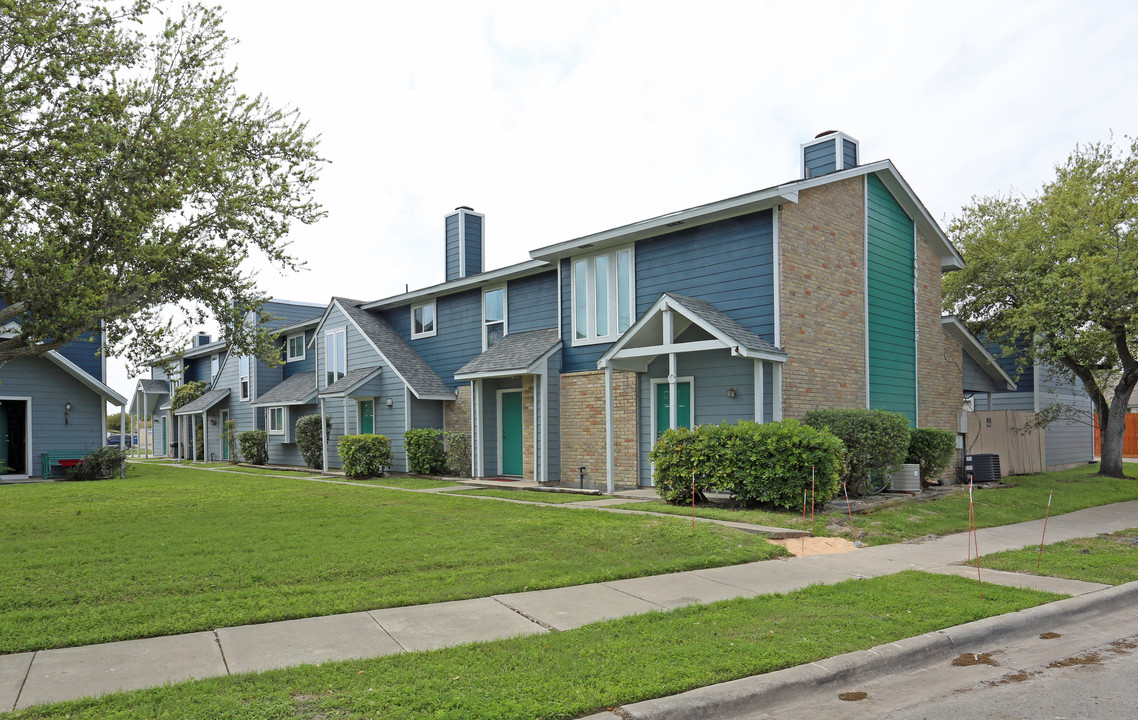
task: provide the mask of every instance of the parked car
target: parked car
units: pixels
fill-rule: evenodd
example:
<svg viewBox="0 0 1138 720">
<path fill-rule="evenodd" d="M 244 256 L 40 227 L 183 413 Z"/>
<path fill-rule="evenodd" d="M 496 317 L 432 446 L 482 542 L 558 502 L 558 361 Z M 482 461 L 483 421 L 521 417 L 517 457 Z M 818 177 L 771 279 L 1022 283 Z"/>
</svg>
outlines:
<svg viewBox="0 0 1138 720">
<path fill-rule="evenodd" d="M 122 436 L 117 433 L 108 433 L 107 438 L 107 445 L 117 447 L 122 443 Z M 127 435 L 125 439 L 127 448 L 130 448 L 137 444 L 137 435 Z"/>
</svg>

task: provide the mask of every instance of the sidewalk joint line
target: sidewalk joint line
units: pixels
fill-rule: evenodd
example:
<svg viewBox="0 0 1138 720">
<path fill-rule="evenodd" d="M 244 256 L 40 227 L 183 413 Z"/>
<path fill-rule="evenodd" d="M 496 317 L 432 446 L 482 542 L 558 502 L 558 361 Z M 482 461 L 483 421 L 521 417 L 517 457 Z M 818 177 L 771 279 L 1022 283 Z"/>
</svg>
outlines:
<svg viewBox="0 0 1138 720">
<path fill-rule="evenodd" d="M 224 668 L 225 666 L 226 675 L 230 675 L 232 674 L 229 667 L 219 635 L 216 629 L 213 632 L 214 638 L 219 650 L 223 663 Z"/>
<path fill-rule="evenodd" d="M 549 624 L 542 621 L 535 617 L 531 616 L 517 608 L 512 606 L 495 595 L 490 598 L 499 603 L 508 609 L 516 613 L 526 619 L 551 632 L 559 632 L 556 628 Z"/>
<path fill-rule="evenodd" d="M 14 713 L 16 709 L 26 683 L 29 676 L 32 665 L 38 655 L 38 650 L 32 652 L 32 657 L 29 661 L 25 674 L 21 682 L 11 709 Z"/>
<path fill-rule="evenodd" d="M 620 581 L 611 581 L 607 582 L 602 582 L 598 584 L 633 598 L 650 604 L 662 609 L 671 609 L 664 605 L 652 601 L 616 587 L 612 586 L 609 582 L 619 582 Z"/>
<path fill-rule="evenodd" d="M 402 645 L 379 621 L 372 613 L 372 611 L 364 611 L 376 624 L 382 632 L 384 632 L 387 637 L 399 647 L 402 652 L 408 652 L 407 648 Z"/>
</svg>

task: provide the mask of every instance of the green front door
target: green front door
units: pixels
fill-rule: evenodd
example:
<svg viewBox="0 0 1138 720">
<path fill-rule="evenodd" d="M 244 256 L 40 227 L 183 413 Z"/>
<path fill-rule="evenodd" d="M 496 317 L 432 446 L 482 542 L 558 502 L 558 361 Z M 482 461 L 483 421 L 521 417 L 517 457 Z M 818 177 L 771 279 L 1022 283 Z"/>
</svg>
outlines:
<svg viewBox="0 0 1138 720">
<path fill-rule="evenodd" d="M 501 475 L 522 476 L 523 469 L 522 393 L 519 391 L 501 392 L 501 415 L 500 419 L 501 431 Z"/>
<path fill-rule="evenodd" d="M 162 435 L 162 454 L 167 455 L 169 451 L 167 418 L 164 414 L 161 419 Z"/>
<path fill-rule="evenodd" d="M 374 434 L 374 401 L 370 399 L 359 401 L 359 434 Z"/>
<path fill-rule="evenodd" d="M 670 427 L 669 383 L 658 383 L 656 387 L 656 433 L 657 437 Z M 691 382 L 676 382 L 676 393 L 678 397 L 677 408 L 677 426 L 687 428 L 692 427 L 691 416 Z"/>
<path fill-rule="evenodd" d="M 230 458 L 229 448 L 231 440 L 228 424 L 230 417 L 229 410 L 220 410 L 220 421 L 222 433 L 222 460 L 227 462 Z M 165 423 L 164 425 L 164 433 L 165 431 Z"/>
</svg>

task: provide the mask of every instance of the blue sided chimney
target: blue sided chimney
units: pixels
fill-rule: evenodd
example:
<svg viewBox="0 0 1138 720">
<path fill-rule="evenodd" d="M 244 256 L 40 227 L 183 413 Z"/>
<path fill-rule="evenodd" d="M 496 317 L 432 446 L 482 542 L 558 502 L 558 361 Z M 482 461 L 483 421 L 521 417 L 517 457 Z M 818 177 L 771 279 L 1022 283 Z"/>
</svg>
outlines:
<svg viewBox="0 0 1138 720">
<path fill-rule="evenodd" d="M 445 218 L 446 282 L 484 272 L 484 215 L 474 212 L 472 208 L 461 205 Z"/>
<path fill-rule="evenodd" d="M 825 131 L 810 141 L 802 145 L 802 178 L 807 179 L 858 166 L 859 144 L 857 140 L 839 131 Z"/>
</svg>

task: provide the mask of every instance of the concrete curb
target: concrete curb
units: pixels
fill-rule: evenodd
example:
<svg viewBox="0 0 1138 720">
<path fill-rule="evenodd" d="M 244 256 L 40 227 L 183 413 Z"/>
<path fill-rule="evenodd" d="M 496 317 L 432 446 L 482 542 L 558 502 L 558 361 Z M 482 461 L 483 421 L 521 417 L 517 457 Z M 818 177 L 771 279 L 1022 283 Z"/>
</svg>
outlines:
<svg viewBox="0 0 1138 720">
<path fill-rule="evenodd" d="M 962 651 L 983 649 L 995 643 L 1017 640 L 1046 631 L 1048 626 L 1095 617 L 1133 606 L 1138 600 L 1138 581 L 1003 615 L 992 617 L 795 667 L 697 689 L 676 695 L 623 706 L 616 715 L 633 720 L 682 720 L 693 717 L 712 718 L 732 715 L 782 701 L 801 692 L 816 692 L 820 687 L 857 680 L 865 681 L 939 661 L 947 661 Z"/>
</svg>

